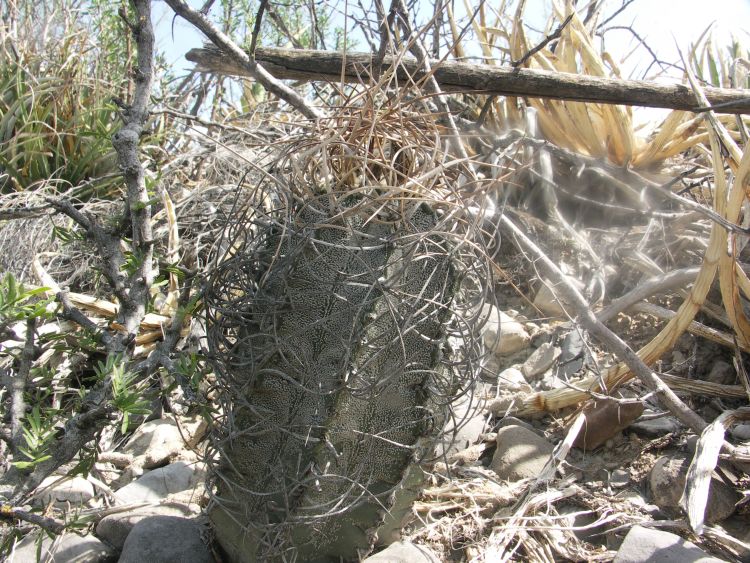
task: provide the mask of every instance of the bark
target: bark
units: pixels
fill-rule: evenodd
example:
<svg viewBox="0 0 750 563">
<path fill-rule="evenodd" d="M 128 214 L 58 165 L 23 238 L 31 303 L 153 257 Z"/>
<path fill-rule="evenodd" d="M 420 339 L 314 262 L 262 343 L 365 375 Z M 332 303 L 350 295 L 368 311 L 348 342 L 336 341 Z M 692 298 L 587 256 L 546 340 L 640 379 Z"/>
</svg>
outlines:
<svg viewBox="0 0 750 563">
<path fill-rule="evenodd" d="M 436 80 L 444 90 L 478 92 L 483 94 L 533 97 L 697 111 L 703 111 L 690 87 L 680 84 L 667 85 L 635 80 L 625 80 L 557 72 L 432 60 L 430 64 Z M 254 59 L 277 79 L 340 81 L 344 65 L 344 79 L 350 82 L 357 82 L 374 73 L 373 64 L 378 64 L 376 55 L 368 53 L 348 53 L 334 52 L 292 49 L 257 48 Z M 238 76 L 251 76 L 247 68 L 214 46 L 190 50 L 185 58 L 196 63 L 198 70 Z M 750 114 L 750 90 L 705 87 L 704 92 L 713 109 L 719 113 Z M 398 74 L 403 81 L 411 77 L 417 80 L 426 76 L 422 63 L 412 58 L 402 58 Z M 383 69 L 393 64 L 393 57 L 386 56 L 383 61 Z"/>
</svg>

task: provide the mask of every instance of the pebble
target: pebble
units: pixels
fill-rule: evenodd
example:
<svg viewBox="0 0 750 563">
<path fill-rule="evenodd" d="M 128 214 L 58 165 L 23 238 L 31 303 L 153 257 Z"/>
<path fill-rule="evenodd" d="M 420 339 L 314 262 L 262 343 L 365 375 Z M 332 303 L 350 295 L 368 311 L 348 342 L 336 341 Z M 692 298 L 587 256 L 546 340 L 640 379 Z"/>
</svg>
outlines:
<svg viewBox="0 0 750 563">
<path fill-rule="evenodd" d="M 575 447 L 585 450 L 592 450 L 602 445 L 608 440 L 627 427 L 643 413 L 644 408 L 642 402 L 619 402 L 613 399 L 604 399 L 602 400 L 592 400 L 587 403 L 583 410 L 585 421 L 574 443 Z"/>
<path fill-rule="evenodd" d="M 201 538 L 202 526 L 197 520 L 173 516 L 152 516 L 139 521 L 133 528 L 125 541 L 120 558 L 118 563 L 166 562 L 171 561 L 183 563 L 213 563 L 214 559 L 209 548 Z"/>
<path fill-rule="evenodd" d="M 392 544 L 382 551 L 376 554 L 363 559 L 361 563 L 441 563 L 437 557 L 431 550 L 424 546 L 414 544 L 410 542 L 403 541 L 399 541 Z"/>
<path fill-rule="evenodd" d="M 121 449 L 121 453 L 132 455 L 137 460 L 133 462 L 147 469 L 161 466 L 174 460 L 177 456 L 186 446 L 183 435 L 191 442 L 198 441 L 190 438 L 187 425 L 183 425 L 182 432 L 173 419 L 160 419 L 145 423 L 137 429 L 128 443 Z M 191 436 L 195 439 L 195 433 Z"/>
<path fill-rule="evenodd" d="M 510 425 L 499 429 L 497 433 L 497 447 L 490 466 L 501 479 L 515 481 L 527 478 L 534 478 L 539 477 L 553 450 L 552 444 L 534 432 L 522 426 Z"/>
<path fill-rule="evenodd" d="M 581 329 L 572 329 L 565 337 L 561 345 L 561 354 L 558 363 L 558 367 L 556 371 L 556 375 L 559 379 L 567 380 L 582 370 L 585 361 L 589 359 L 589 354 L 581 333 Z"/>
<path fill-rule="evenodd" d="M 532 388 L 527 382 L 524 375 L 518 367 L 513 366 L 502 371 L 497 377 L 498 387 L 501 389 L 513 391 L 522 391 L 531 392 Z"/>
<path fill-rule="evenodd" d="M 618 551 L 613 563 L 722 563 L 723 560 L 710 556 L 694 544 L 672 533 L 640 526 L 634 526 L 628 533 Z"/>
<path fill-rule="evenodd" d="M 205 472 L 202 464 L 189 464 L 179 461 L 158 469 L 153 470 L 146 473 L 135 481 L 119 489 L 115 494 L 118 504 L 127 504 L 143 502 L 159 501 L 172 494 L 192 489 L 202 483 L 205 477 Z"/>
<path fill-rule="evenodd" d="M 662 416 L 662 417 L 635 422 L 629 427 L 634 431 L 641 435 L 653 438 L 662 436 L 671 433 L 680 431 L 683 427 L 676 419 L 670 416 Z"/>
<path fill-rule="evenodd" d="M 622 488 L 627 486 L 630 482 L 630 474 L 628 470 L 622 469 L 617 469 L 612 472 L 609 481 L 610 486 L 614 488 Z"/>
<path fill-rule="evenodd" d="M 653 502 L 666 512 L 677 513 L 680 509 L 680 500 L 684 491 L 687 472 L 690 462 L 688 457 L 680 455 L 662 456 L 655 463 L 649 477 L 649 483 Z M 711 523 L 720 522 L 735 512 L 735 503 L 739 500 L 739 496 L 733 488 L 716 478 L 712 478 L 706 509 L 706 522 Z"/>
<path fill-rule="evenodd" d="M 521 370 L 524 376 L 528 379 L 534 378 L 546 372 L 554 364 L 555 360 L 560 356 L 561 350 L 550 343 L 542 343 L 531 355 L 522 366 Z"/>
<path fill-rule="evenodd" d="M 58 475 L 46 477 L 39 486 L 39 492 L 35 500 L 45 505 L 54 502 L 59 505 L 63 505 L 67 503 L 74 505 L 80 505 L 86 503 L 94 497 L 95 493 L 93 485 L 83 477 L 77 476 L 69 478 L 62 477 Z"/>
<path fill-rule="evenodd" d="M 508 355 L 519 351 L 527 347 L 530 341 L 530 336 L 522 324 L 498 309 L 494 306 L 488 305 L 489 309 L 487 321 L 484 327 L 483 338 L 485 345 L 496 354 L 501 355 Z"/>
</svg>

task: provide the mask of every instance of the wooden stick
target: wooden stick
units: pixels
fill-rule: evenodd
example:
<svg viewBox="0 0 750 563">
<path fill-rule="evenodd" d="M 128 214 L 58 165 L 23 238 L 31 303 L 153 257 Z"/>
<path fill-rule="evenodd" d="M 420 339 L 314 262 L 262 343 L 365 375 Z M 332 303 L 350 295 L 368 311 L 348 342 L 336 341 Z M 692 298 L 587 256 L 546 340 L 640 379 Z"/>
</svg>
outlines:
<svg viewBox="0 0 750 563">
<path fill-rule="evenodd" d="M 644 81 L 615 79 L 568 73 L 473 64 L 451 61 L 430 61 L 434 77 L 443 89 L 480 92 L 485 94 L 535 97 L 597 103 L 618 104 L 686 110 L 695 112 L 706 111 L 707 107 L 701 106 L 688 86 L 680 84 L 667 85 Z M 295 49 L 257 48 L 255 58 L 272 75 L 279 79 L 340 81 L 343 73 L 344 79 L 350 82 L 361 82 L 372 74 L 375 55 L 369 53 L 335 52 Z M 214 47 L 207 47 L 189 50 L 185 58 L 195 63 L 199 71 L 240 76 L 250 76 L 248 70 L 231 56 Z M 711 106 L 716 112 L 736 114 L 750 113 L 750 90 L 714 88 L 706 87 L 704 91 Z M 424 74 L 421 64 L 414 58 L 401 58 L 399 65 L 399 77 L 405 80 L 422 78 Z M 393 57 L 385 56 L 383 66 L 393 65 Z"/>
</svg>

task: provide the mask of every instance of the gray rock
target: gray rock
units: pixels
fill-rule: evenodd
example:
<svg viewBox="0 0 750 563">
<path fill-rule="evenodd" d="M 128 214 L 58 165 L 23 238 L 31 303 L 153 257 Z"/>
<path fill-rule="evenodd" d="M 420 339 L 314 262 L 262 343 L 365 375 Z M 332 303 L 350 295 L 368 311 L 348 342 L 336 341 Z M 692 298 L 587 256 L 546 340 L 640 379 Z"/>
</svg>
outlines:
<svg viewBox="0 0 750 563">
<path fill-rule="evenodd" d="M 557 370 L 556 375 L 559 379 L 567 380 L 581 370 L 586 362 L 591 359 L 580 329 L 573 328 L 565 337 L 561 345 L 561 353 Z"/>
<path fill-rule="evenodd" d="M 531 355 L 522 366 L 521 370 L 524 376 L 528 379 L 536 377 L 546 372 L 554 363 L 561 353 L 560 349 L 554 346 L 550 343 L 542 343 Z"/>
<path fill-rule="evenodd" d="M 627 489 L 618 493 L 615 497 L 620 500 L 625 500 L 637 507 L 641 508 L 650 513 L 654 513 L 659 511 L 659 507 L 649 503 L 645 497 L 641 493 L 636 490 L 631 489 Z"/>
<path fill-rule="evenodd" d="M 142 520 L 135 525 L 125 541 L 119 563 L 167 562 L 171 561 L 183 563 L 213 563 L 214 559 L 209 548 L 201 538 L 202 526 L 196 520 L 172 516 L 152 516 Z"/>
<path fill-rule="evenodd" d="M 728 385 L 735 383 L 736 379 L 736 371 L 734 367 L 728 363 L 723 361 L 716 361 L 713 365 L 709 373 L 706 378 L 709 381 L 717 384 Z"/>
<path fill-rule="evenodd" d="M 45 505 L 54 502 L 60 504 L 68 502 L 73 505 L 80 505 L 85 503 L 92 499 L 95 493 L 93 485 L 83 477 L 77 476 L 69 478 L 62 477 L 58 475 L 54 475 L 48 477 L 43 480 L 39 488 L 39 492 L 34 499 Z"/>
<path fill-rule="evenodd" d="M 733 427 L 730 432 L 732 436 L 738 440 L 745 441 L 750 441 L 750 424 L 746 423 L 744 424 L 740 424 Z"/>
<path fill-rule="evenodd" d="M 634 526 L 628 533 L 613 562 L 614 563 L 722 563 L 723 560 L 710 556 L 694 544 L 674 534 L 668 532 L 646 528 L 639 526 Z"/>
<path fill-rule="evenodd" d="M 160 466 L 172 460 L 186 447 L 179 429 L 173 420 L 167 419 L 160 419 L 145 423 L 138 428 L 128 443 L 121 449 L 121 453 L 129 454 L 140 459 L 139 464 L 146 469 Z"/>
<path fill-rule="evenodd" d="M 553 446 L 546 440 L 535 433 L 521 426 L 510 425 L 499 429 L 497 433 L 497 448 L 490 466 L 501 479 L 515 481 L 527 478 L 539 477 L 553 450 Z"/>
<path fill-rule="evenodd" d="M 119 504 L 128 504 L 141 502 L 158 501 L 172 494 L 188 490 L 196 486 L 203 481 L 204 473 L 202 464 L 188 464 L 184 462 L 176 462 L 169 465 L 146 473 L 135 481 L 118 490 L 115 494 Z"/>
<path fill-rule="evenodd" d="M 497 429 L 508 426 L 520 426 L 525 428 L 535 433 L 541 437 L 543 437 L 537 429 L 531 424 L 525 421 L 515 417 L 511 416 L 506 416 L 498 421 L 495 425 Z"/>
<path fill-rule="evenodd" d="M 514 353 L 527 347 L 530 340 L 530 336 L 523 325 L 495 307 L 487 305 L 490 307 L 489 313 L 486 309 L 485 311 L 488 315 L 487 321 L 484 327 L 483 338 L 485 345 L 496 354 L 501 355 L 506 355 Z"/>
<path fill-rule="evenodd" d="M 662 456 L 656 462 L 650 474 L 649 483 L 653 502 L 663 510 L 674 513 L 678 511 L 680 507 L 679 503 L 684 491 L 687 473 L 690 461 L 687 456 L 675 455 L 674 457 Z M 719 522 L 734 513 L 736 503 L 740 498 L 733 488 L 716 478 L 712 477 L 706 509 L 706 522 L 711 523 Z"/>
<path fill-rule="evenodd" d="M 503 390 L 532 392 L 532 388 L 527 382 L 522 372 L 516 367 L 511 367 L 504 370 L 498 375 L 497 380 L 498 388 Z"/>
<path fill-rule="evenodd" d="M 382 551 L 363 560 L 362 563 L 440 563 L 439 560 L 431 550 L 424 546 L 420 546 L 404 541 L 400 541 L 392 544 Z"/>
<path fill-rule="evenodd" d="M 74 562 L 97 563 L 111 561 L 114 556 L 113 550 L 100 540 L 92 536 L 81 536 L 68 532 L 57 543 L 45 533 L 41 533 L 42 539 L 41 560 L 50 563 L 69 563 Z M 25 537 L 17 546 L 8 559 L 8 563 L 29 563 L 37 561 L 37 550 L 40 533 L 34 532 Z"/>
<path fill-rule="evenodd" d="M 641 421 L 637 421 L 630 425 L 630 429 L 642 435 L 649 437 L 659 437 L 670 433 L 679 431 L 683 426 L 674 418 L 667 415 L 662 417 Z"/>
<path fill-rule="evenodd" d="M 622 488 L 626 486 L 630 483 L 630 474 L 628 470 L 622 469 L 617 469 L 612 472 L 609 481 L 610 486 L 614 488 Z"/>
<path fill-rule="evenodd" d="M 111 545 L 118 550 L 122 550 L 127 537 L 137 523 L 152 516 L 165 516 L 188 517 L 196 516 L 201 510 L 197 504 L 189 505 L 176 502 L 165 502 L 165 503 L 153 506 L 149 506 L 106 516 L 100 521 L 96 527 L 97 536 Z"/>
</svg>

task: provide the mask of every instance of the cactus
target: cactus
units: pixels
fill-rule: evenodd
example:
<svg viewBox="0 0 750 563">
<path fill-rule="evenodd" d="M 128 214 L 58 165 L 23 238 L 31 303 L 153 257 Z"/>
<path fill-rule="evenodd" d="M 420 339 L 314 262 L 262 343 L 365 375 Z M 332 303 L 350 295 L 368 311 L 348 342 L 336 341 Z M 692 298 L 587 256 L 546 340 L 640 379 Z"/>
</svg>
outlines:
<svg viewBox="0 0 750 563">
<path fill-rule="evenodd" d="M 216 492 L 210 513 L 219 542 L 233 561 L 293 560 L 320 561 L 354 560 L 370 551 L 387 518 L 400 519 L 393 511 L 397 491 L 418 486 L 418 464 L 431 457 L 455 396 L 469 385 L 473 370 L 459 369 L 447 337 L 451 331 L 470 336 L 472 332 L 455 328 L 468 292 L 462 289 L 469 278 L 466 255 L 473 269 L 479 261 L 476 253 L 466 253 L 456 241 L 456 220 L 446 199 L 451 173 L 435 173 L 427 188 L 404 190 L 404 185 L 430 166 L 438 151 L 406 142 L 404 135 L 420 132 L 419 122 L 403 129 L 395 138 L 389 119 L 372 120 L 372 114 L 360 109 L 343 121 L 345 133 L 355 137 L 364 115 L 371 117 L 366 143 L 342 139 L 340 125 L 299 142 L 279 159 L 277 179 L 256 203 L 247 205 L 247 216 L 235 219 L 226 239 L 232 248 L 222 254 L 207 281 L 206 303 L 210 346 L 218 368 L 224 417 L 213 436 L 217 459 L 213 468 Z M 364 147 L 368 154 L 351 154 L 351 146 Z"/>
</svg>

